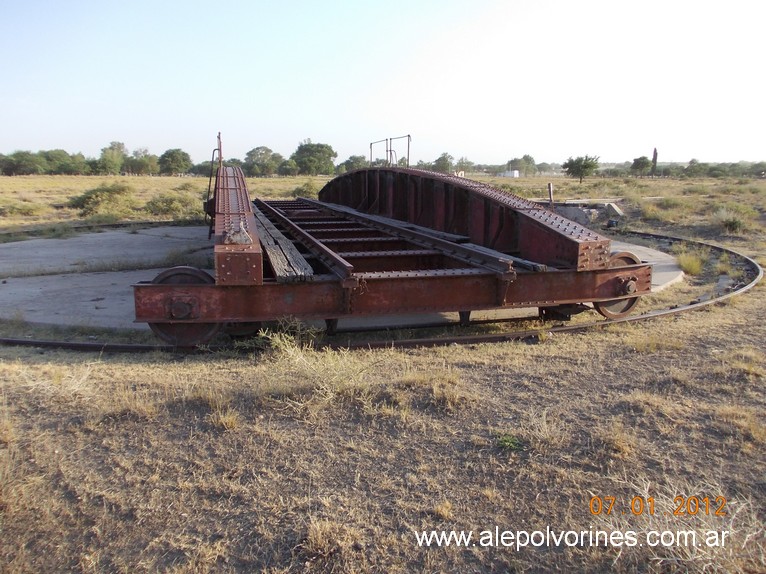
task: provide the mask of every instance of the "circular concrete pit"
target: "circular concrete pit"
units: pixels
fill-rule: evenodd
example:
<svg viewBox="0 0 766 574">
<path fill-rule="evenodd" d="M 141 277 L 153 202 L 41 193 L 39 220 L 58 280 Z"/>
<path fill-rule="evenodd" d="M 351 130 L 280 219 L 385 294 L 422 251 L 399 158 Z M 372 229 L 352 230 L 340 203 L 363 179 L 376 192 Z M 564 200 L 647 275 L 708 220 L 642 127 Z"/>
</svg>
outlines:
<svg viewBox="0 0 766 574">
<path fill-rule="evenodd" d="M 26 321 L 31 323 L 106 328 L 148 330 L 147 324 L 134 322 L 133 284 L 151 280 L 163 270 L 177 264 L 172 262 L 186 255 L 213 253 L 206 226 L 188 227 L 162 227 L 139 230 L 118 230 L 83 234 L 64 239 L 37 239 L 0 245 L 0 318 Z M 612 240 L 612 251 L 632 251 L 642 260 L 653 264 L 652 291 L 658 291 L 682 279 L 683 273 L 672 256 L 653 249 Z M 447 318 L 457 321 L 457 312 L 414 317 L 389 317 L 340 320 L 339 328 L 367 325 L 390 325 L 437 322 Z M 530 309 L 510 311 L 474 312 L 471 319 L 484 319 L 516 313 L 530 314 Z"/>
</svg>

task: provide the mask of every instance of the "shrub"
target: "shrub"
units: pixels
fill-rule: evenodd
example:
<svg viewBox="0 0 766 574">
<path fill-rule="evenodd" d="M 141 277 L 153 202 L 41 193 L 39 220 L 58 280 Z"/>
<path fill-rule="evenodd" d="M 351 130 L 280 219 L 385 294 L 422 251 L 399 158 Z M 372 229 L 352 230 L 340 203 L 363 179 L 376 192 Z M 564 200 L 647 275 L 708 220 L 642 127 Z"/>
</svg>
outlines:
<svg viewBox="0 0 766 574">
<path fill-rule="evenodd" d="M 696 252 L 680 252 L 677 257 L 677 261 L 683 272 L 689 275 L 699 275 L 702 271 L 704 267 L 704 260 L 701 254 Z"/>
<path fill-rule="evenodd" d="M 187 181 L 173 188 L 175 191 L 179 191 L 181 192 L 186 191 L 190 192 L 194 191 L 195 192 L 199 192 L 199 188 L 193 183 Z"/>
<path fill-rule="evenodd" d="M 723 232 L 730 233 L 738 233 L 746 230 L 750 221 L 756 218 L 758 213 L 755 209 L 749 206 L 732 202 L 728 202 L 717 209 L 713 215 L 713 221 Z"/>
<path fill-rule="evenodd" d="M 714 221 L 717 226 L 721 228 L 721 230 L 727 233 L 740 233 L 745 227 L 745 222 L 741 216 L 729 211 L 724 207 L 718 209 L 714 215 Z"/>
<path fill-rule="evenodd" d="M 686 204 L 685 202 L 678 198 L 672 197 L 664 197 L 657 201 L 657 206 L 662 209 L 671 209 L 680 207 Z"/>
<path fill-rule="evenodd" d="M 45 205 L 27 202 L 14 202 L 0 206 L 0 216 L 7 217 L 15 216 L 30 217 L 43 214 L 48 209 Z"/>
<path fill-rule="evenodd" d="M 200 199 L 194 193 L 193 195 L 187 192 L 177 191 L 173 192 L 164 192 L 158 195 L 147 202 L 144 209 L 153 216 L 164 217 L 171 217 L 174 219 L 196 219 L 201 217 L 203 213 Z"/>
<path fill-rule="evenodd" d="M 710 191 L 708 187 L 704 185 L 700 184 L 696 184 L 687 186 L 681 191 L 685 195 L 701 195 L 708 194 Z"/>
<path fill-rule="evenodd" d="M 312 181 L 308 181 L 302 185 L 295 188 L 292 192 L 292 196 L 295 197 L 318 198 L 318 190 Z"/>
<path fill-rule="evenodd" d="M 136 206 L 136 200 L 134 196 L 134 189 L 128 184 L 116 182 L 110 185 L 105 184 L 96 188 L 87 191 L 69 201 L 68 206 L 80 210 L 80 215 L 85 217 L 96 216 L 116 217 L 117 218 L 126 216 L 132 213 Z"/>
</svg>

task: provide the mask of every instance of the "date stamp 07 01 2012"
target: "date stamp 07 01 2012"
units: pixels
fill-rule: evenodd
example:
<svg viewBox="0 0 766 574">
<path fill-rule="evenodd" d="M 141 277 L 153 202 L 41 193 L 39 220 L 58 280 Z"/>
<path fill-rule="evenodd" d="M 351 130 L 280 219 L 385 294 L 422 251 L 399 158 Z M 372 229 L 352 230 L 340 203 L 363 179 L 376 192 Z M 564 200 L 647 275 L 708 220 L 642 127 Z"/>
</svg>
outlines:
<svg viewBox="0 0 766 574">
<path fill-rule="evenodd" d="M 592 515 L 631 514 L 635 516 L 648 515 L 655 516 L 655 498 L 635 496 L 630 499 L 621 500 L 613 496 L 592 496 L 588 507 Z M 726 508 L 727 501 L 725 497 L 719 496 L 712 498 L 708 496 L 679 496 L 674 497 L 672 510 L 664 511 L 664 515 L 681 516 L 709 515 L 722 517 L 727 515 Z"/>
</svg>

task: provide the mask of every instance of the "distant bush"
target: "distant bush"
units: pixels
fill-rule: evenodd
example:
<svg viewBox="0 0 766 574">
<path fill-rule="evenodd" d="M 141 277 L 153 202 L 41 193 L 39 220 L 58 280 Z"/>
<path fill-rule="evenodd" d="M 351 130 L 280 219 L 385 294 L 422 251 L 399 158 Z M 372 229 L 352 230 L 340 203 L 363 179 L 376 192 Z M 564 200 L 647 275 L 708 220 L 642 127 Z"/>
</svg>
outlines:
<svg viewBox="0 0 766 574">
<path fill-rule="evenodd" d="M 0 205 L 0 216 L 7 217 L 17 216 L 28 217 L 40 215 L 48 209 L 45 205 L 26 202 L 13 202 L 5 205 Z"/>
<path fill-rule="evenodd" d="M 200 188 L 194 183 L 187 181 L 173 188 L 175 191 L 200 192 Z"/>
<path fill-rule="evenodd" d="M 132 214 L 137 204 L 132 186 L 118 182 L 110 185 L 105 184 L 96 188 L 87 191 L 69 201 L 69 207 L 80 210 L 80 215 L 84 217 L 103 216 L 108 219 L 124 217 Z"/>
<path fill-rule="evenodd" d="M 714 224 L 718 226 L 722 231 L 729 233 L 738 233 L 747 229 L 749 220 L 753 218 L 756 214 L 755 210 L 746 206 L 740 206 L 728 204 L 717 209 L 713 216 Z"/>
<path fill-rule="evenodd" d="M 292 192 L 292 197 L 301 197 L 312 198 L 316 199 L 318 196 L 318 190 L 312 181 L 308 181 L 302 185 L 295 188 Z"/>
<path fill-rule="evenodd" d="M 642 219 L 648 221 L 654 221 L 662 223 L 671 223 L 678 216 L 674 205 L 661 205 L 649 200 L 640 200 L 639 203 L 640 214 Z"/>
<path fill-rule="evenodd" d="M 174 219 L 197 219 L 203 217 L 202 202 L 196 193 L 192 194 L 191 193 L 179 191 L 161 193 L 147 202 L 144 209 L 153 216 L 162 217 L 170 217 Z"/>
<path fill-rule="evenodd" d="M 702 184 L 697 184 L 684 187 L 682 191 L 683 195 L 701 195 L 710 193 L 710 189 L 706 186 Z"/>
<path fill-rule="evenodd" d="M 672 209 L 681 207 L 685 205 L 685 202 L 678 198 L 672 197 L 664 197 L 657 201 L 657 206 L 662 209 Z"/>
</svg>

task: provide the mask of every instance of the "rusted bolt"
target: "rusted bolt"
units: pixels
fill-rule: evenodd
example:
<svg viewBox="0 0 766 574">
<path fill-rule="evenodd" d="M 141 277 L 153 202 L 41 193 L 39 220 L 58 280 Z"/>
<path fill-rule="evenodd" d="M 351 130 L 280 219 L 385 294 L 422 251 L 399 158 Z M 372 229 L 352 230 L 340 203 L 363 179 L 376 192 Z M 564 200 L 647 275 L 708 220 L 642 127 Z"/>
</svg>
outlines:
<svg viewBox="0 0 766 574">
<path fill-rule="evenodd" d="M 625 281 L 622 287 L 623 293 L 627 295 L 635 293 L 637 289 L 637 284 L 636 280 L 632 279 Z"/>
</svg>

